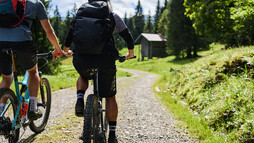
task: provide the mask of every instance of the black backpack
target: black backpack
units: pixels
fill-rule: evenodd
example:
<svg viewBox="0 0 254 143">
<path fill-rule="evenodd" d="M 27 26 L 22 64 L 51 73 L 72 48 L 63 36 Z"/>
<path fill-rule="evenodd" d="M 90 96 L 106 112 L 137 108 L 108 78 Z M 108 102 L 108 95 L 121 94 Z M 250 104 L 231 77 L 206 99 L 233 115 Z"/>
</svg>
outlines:
<svg viewBox="0 0 254 143">
<path fill-rule="evenodd" d="M 73 27 L 73 39 L 75 47 L 74 50 L 76 53 L 85 54 L 102 54 L 105 47 L 105 46 L 112 36 L 113 30 L 114 32 L 114 28 L 112 25 L 112 20 L 110 20 L 113 15 L 108 6 L 106 2 L 102 1 L 91 1 L 93 2 L 86 3 L 81 6 L 78 10 L 77 13 Z"/>
</svg>

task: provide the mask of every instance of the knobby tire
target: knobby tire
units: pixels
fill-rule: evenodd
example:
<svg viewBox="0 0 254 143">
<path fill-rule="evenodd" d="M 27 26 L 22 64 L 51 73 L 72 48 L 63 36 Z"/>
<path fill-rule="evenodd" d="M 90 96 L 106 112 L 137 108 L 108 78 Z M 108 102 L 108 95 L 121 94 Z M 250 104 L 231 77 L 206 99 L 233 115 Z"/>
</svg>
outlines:
<svg viewBox="0 0 254 143">
<path fill-rule="evenodd" d="M 40 88 L 40 94 L 38 95 L 38 109 L 42 109 L 46 112 L 44 112 L 42 118 L 36 119 L 38 120 L 31 121 L 31 123 L 29 125 L 30 128 L 33 132 L 38 133 L 42 132 L 45 128 L 45 127 L 47 124 L 50 112 L 51 106 L 51 90 L 49 82 L 46 78 L 42 78 L 43 88 Z M 40 104 L 41 106 L 43 102 L 42 101 L 42 97 L 41 99 L 43 92 L 44 94 L 44 96 L 46 103 L 45 107 L 39 106 Z"/>
<path fill-rule="evenodd" d="M 6 98 L 8 98 L 7 102 L 11 102 L 11 106 L 12 108 L 9 107 L 8 109 L 10 112 L 13 112 L 13 119 L 10 121 L 12 122 L 17 111 L 18 103 L 17 97 L 16 97 L 14 92 L 11 89 L 7 88 L 4 88 L 0 89 L 0 100 L 5 97 Z M 11 143 L 16 143 L 18 141 L 20 132 L 20 128 L 16 129 L 10 132 L 10 136 L 8 138 L 8 142 Z M 16 124 L 19 124 L 20 120 L 18 115 L 17 121 L 16 119 Z M 8 114 L 7 111 L 5 115 Z M 8 118 L 5 116 L 4 116 L 4 117 Z M 11 110 L 13 111 L 10 111 Z"/>
<path fill-rule="evenodd" d="M 98 111 L 98 98 L 93 94 L 89 94 L 91 95 L 88 95 L 86 103 L 84 118 L 83 135 L 83 141 L 84 143 L 88 143 L 95 142 L 93 143 L 99 142 L 99 132 L 98 134 L 99 128 Z"/>
</svg>

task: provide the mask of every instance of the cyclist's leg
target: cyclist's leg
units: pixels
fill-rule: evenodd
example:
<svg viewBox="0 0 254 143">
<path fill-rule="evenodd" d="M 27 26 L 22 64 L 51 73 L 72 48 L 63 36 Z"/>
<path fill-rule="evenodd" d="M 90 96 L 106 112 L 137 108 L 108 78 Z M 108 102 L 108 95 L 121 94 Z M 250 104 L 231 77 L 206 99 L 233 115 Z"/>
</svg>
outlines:
<svg viewBox="0 0 254 143">
<path fill-rule="evenodd" d="M 84 115 L 84 96 L 86 89 L 87 91 L 88 85 L 88 80 L 79 76 L 79 79 L 78 77 L 76 88 L 77 86 L 77 100 L 75 106 L 75 112 L 76 116 L 80 117 Z"/>
<path fill-rule="evenodd" d="M 117 121 L 118 112 L 118 108 L 117 103 L 115 97 L 115 96 L 111 97 L 106 98 L 106 114 L 108 121 Z"/>
<path fill-rule="evenodd" d="M 16 56 L 18 61 L 22 66 L 24 69 L 28 71 L 29 77 L 28 82 L 28 86 L 31 98 L 32 97 L 37 97 L 38 93 L 39 81 L 38 69 L 37 64 L 37 51 L 35 46 L 33 42 L 34 41 L 25 41 L 23 42 L 19 42 L 17 46 L 19 48 L 15 48 L 16 50 Z"/>
<path fill-rule="evenodd" d="M 13 80 L 13 78 L 12 74 L 7 76 L 8 75 L 5 75 L 1 74 L 3 79 L 2 80 L 0 84 L 0 88 L 10 88 L 11 84 Z M 4 110 L 5 106 L 7 99 L 8 98 L 3 97 L 0 101 L 0 115 Z"/>
<path fill-rule="evenodd" d="M 109 122 L 110 121 L 115 121 L 117 120 L 118 110 L 116 99 L 115 97 L 116 93 L 116 70 L 114 69 L 101 69 L 99 72 L 99 92 L 101 97 L 106 97 L 106 114 Z"/>
<path fill-rule="evenodd" d="M 116 69 L 101 69 L 99 72 L 99 90 L 100 96 L 105 97 L 106 97 L 106 115 L 108 120 L 109 126 L 109 137 L 108 142 L 113 142 L 113 143 L 117 142 L 116 134 L 115 133 L 117 121 L 118 112 L 118 108 L 115 96 L 116 94 Z"/>
<path fill-rule="evenodd" d="M 0 84 L 0 88 L 10 88 L 11 85 L 13 80 L 13 75 L 11 74 L 12 75 L 7 75 L 1 74 L 2 78 L 2 80 Z"/>
<path fill-rule="evenodd" d="M 85 60 L 81 57 L 85 57 L 86 56 L 81 56 L 78 54 L 74 54 L 73 57 L 73 64 L 76 70 L 79 74 L 80 75 L 78 79 L 77 80 L 76 89 L 77 87 L 77 100 L 75 106 L 75 112 L 76 116 L 80 117 L 84 115 L 84 96 L 86 89 L 87 91 L 88 85 L 88 81 L 86 77 L 87 73 L 86 72 L 86 64 L 84 64 Z"/>
<path fill-rule="evenodd" d="M 85 79 L 80 76 L 79 77 L 77 81 L 77 91 L 80 90 L 86 91 L 88 87 L 88 80 Z"/>
<path fill-rule="evenodd" d="M 11 84 L 13 80 L 12 71 L 12 64 L 10 55 L 7 54 L 7 53 L 0 51 L 0 73 L 2 76 L 2 80 L 0 84 L 0 88 L 10 88 Z M 0 48 L 1 50 L 1 46 Z"/>
<path fill-rule="evenodd" d="M 2 77 L 2 81 L 0 83 L 0 88 L 10 88 L 11 84 L 12 84 L 13 78 L 12 69 L 11 58 L 7 53 L 0 51 L 0 73 Z M 2 98 L 0 101 L 0 113 L 2 113 L 3 109 L 4 111 L 5 105 L 7 98 Z"/>
<path fill-rule="evenodd" d="M 31 69 L 27 70 L 29 75 L 28 85 L 31 98 L 32 97 L 37 97 L 38 95 L 39 80 L 38 69 L 37 64 Z"/>
<path fill-rule="evenodd" d="M 18 48 L 16 48 L 16 55 L 18 60 L 24 69 L 28 71 L 29 76 L 28 83 L 28 87 L 30 95 L 30 111 L 28 115 L 29 118 L 32 119 L 37 119 L 41 117 L 42 117 L 42 113 L 37 108 L 37 100 L 39 85 L 39 79 L 37 63 L 37 51 L 33 41 L 25 41 L 23 42 L 19 42 Z"/>
</svg>

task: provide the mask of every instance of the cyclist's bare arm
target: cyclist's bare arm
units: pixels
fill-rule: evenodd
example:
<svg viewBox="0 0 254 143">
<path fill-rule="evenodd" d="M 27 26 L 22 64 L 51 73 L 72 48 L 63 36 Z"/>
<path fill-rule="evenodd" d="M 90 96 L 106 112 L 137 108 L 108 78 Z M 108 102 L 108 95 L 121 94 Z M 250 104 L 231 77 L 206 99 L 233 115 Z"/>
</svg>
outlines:
<svg viewBox="0 0 254 143">
<path fill-rule="evenodd" d="M 55 50 L 51 53 L 53 54 L 53 58 L 56 59 L 56 57 L 60 57 L 64 54 L 63 53 L 61 49 L 57 38 L 51 25 L 50 24 L 49 19 L 43 19 L 45 20 L 40 20 L 40 22 L 43 28 L 46 33 L 48 38 L 51 43 L 55 48 Z"/>
</svg>

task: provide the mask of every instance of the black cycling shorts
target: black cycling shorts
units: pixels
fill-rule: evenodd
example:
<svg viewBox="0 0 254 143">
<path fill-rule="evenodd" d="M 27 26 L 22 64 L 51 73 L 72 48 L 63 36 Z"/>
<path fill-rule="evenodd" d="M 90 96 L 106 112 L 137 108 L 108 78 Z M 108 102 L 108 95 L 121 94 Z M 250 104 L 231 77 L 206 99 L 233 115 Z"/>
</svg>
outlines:
<svg viewBox="0 0 254 143">
<path fill-rule="evenodd" d="M 12 72 L 12 65 L 11 56 L 4 52 L 2 52 L 2 49 L 11 48 L 15 51 L 15 56 L 21 66 L 26 70 L 28 70 L 34 67 L 37 63 L 37 51 L 35 45 L 33 41 L 26 41 L 22 42 L 0 42 L 0 73 L 6 75 L 10 75 Z"/>
<path fill-rule="evenodd" d="M 96 65 L 90 64 L 93 63 L 94 63 L 94 61 L 90 63 L 89 60 L 85 58 L 87 58 L 87 56 L 82 56 L 73 54 L 73 64 L 75 68 L 82 78 L 88 80 L 89 78 L 89 74 L 87 71 L 87 69 L 94 68 L 99 68 L 98 83 L 99 92 L 99 96 L 104 98 L 111 97 L 115 96 L 117 91 L 116 90 L 116 70 L 115 65 L 113 66 L 107 66 L 107 68 L 103 66 L 98 67 L 98 65 L 94 66 Z M 108 65 L 112 65 L 115 63 L 111 63 Z"/>
</svg>

